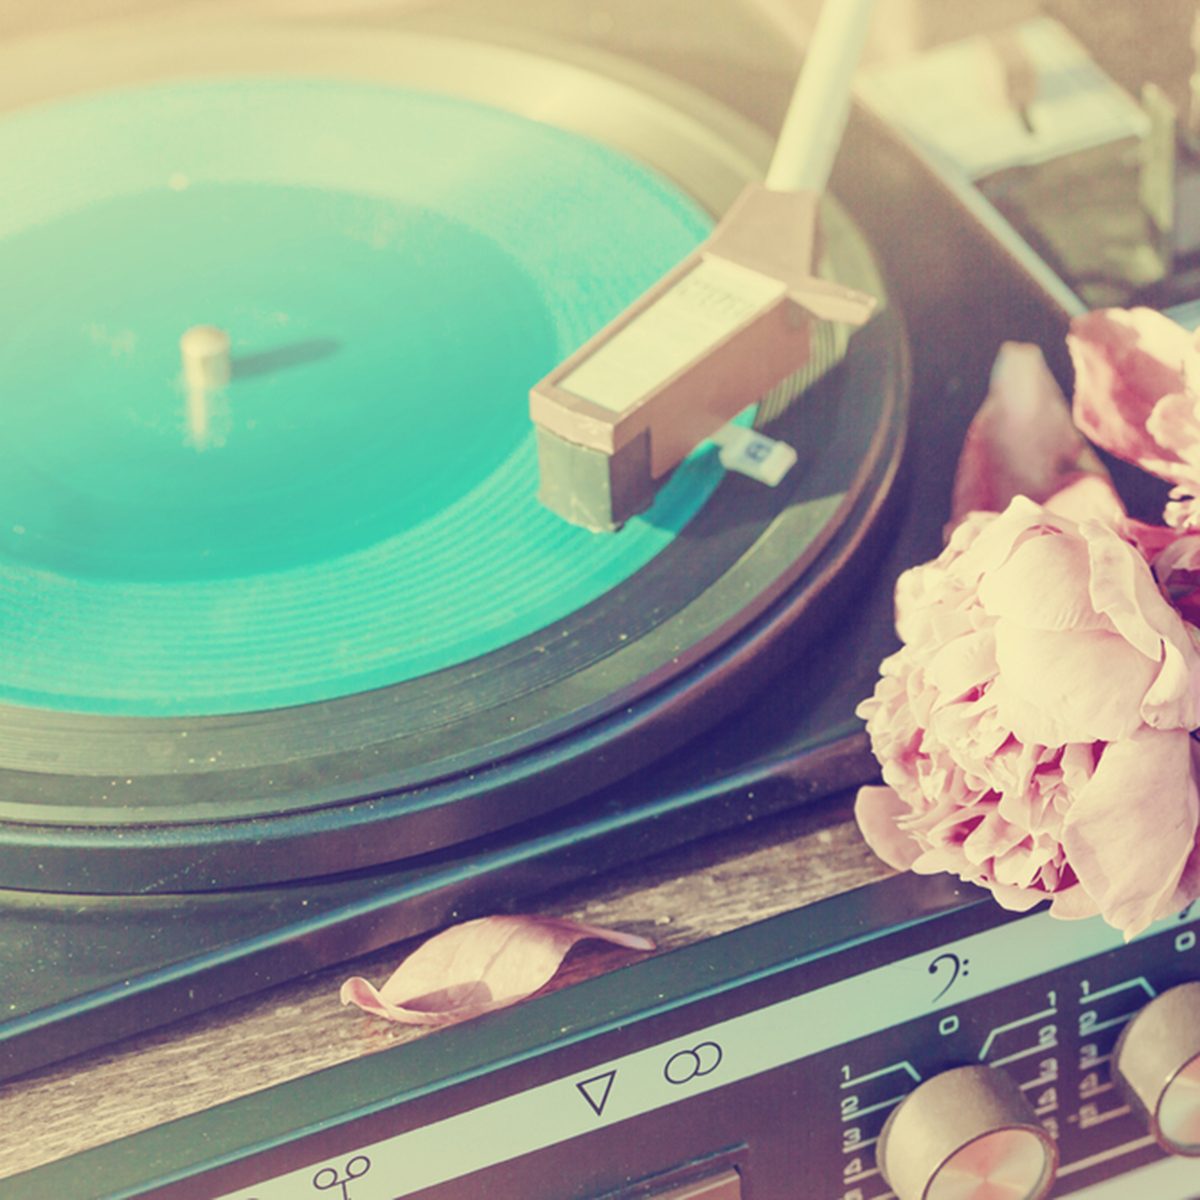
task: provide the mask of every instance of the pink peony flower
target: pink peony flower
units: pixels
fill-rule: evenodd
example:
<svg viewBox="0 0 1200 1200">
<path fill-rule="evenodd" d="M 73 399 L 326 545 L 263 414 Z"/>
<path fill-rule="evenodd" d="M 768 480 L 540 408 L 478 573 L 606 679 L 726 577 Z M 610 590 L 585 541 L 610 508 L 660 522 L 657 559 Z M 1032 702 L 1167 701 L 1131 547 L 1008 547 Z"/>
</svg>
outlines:
<svg viewBox="0 0 1200 1200">
<path fill-rule="evenodd" d="M 886 786 L 861 789 L 855 813 L 868 844 L 891 865 L 924 873 L 947 871 L 990 889 L 1003 906 L 1023 910 L 1046 898 L 1057 916 L 1078 917 L 1097 913 L 1131 937 L 1158 917 L 1173 913 L 1200 894 L 1198 748 L 1188 732 L 1200 723 L 1200 662 L 1190 629 L 1162 595 L 1143 555 L 1105 520 L 1072 518 L 1020 497 L 1001 513 L 976 512 L 963 519 L 940 558 L 904 573 L 897 587 L 897 626 L 903 647 L 883 663 L 875 694 L 860 705 Z"/>
<path fill-rule="evenodd" d="M 1151 526 L 1128 518 L 1102 466 L 1067 420 L 1066 403 L 1036 348 L 1007 343 L 997 359 L 988 396 L 967 435 L 954 487 L 951 541 L 939 559 L 904 574 L 897 587 L 897 625 L 904 647 L 885 662 L 874 696 L 859 707 L 883 767 L 884 787 L 862 788 L 855 813 L 868 842 L 893 866 L 925 872 L 948 871 L 988 888 L 1008 907 L 1023 909 L 1048 898 L 1055 916 L 1076 917 L 1099 913 L 1130 935 L 1200 895 L 1200 850 L 1195 727 L 1200 706 L 1196 621 L 1200 620 L 1200 530 Z M 1166 400 L 1192 395 L 1190 379 L 1200 378 L 1189 336 L 1158 313 L 1098 313 L 1075 324 L 1072 346 L 1077 365 L 1076 420 L 1109 449 L 1178 483 L 1176 513 L 1184 516 L 1191 470 L 1200 480 L 1200 425 L 1191 441 L 1176 429 L 1167 435 L 1153 413 L 1181 412 Z"/>
<path fill-rule="evenodd" d="M 1193 335 L 1162 314 L 1144 307 L 1130 310 L 1102 310 L 1074 319 L 1068 341 L 1075 370 L 1074 420 L 1080 431 L 1105 450 L 1175 485 L 1164 515 L 1168 525 L 1185 528 L 1200 527 L 1200 347 Z"/>
</svg>

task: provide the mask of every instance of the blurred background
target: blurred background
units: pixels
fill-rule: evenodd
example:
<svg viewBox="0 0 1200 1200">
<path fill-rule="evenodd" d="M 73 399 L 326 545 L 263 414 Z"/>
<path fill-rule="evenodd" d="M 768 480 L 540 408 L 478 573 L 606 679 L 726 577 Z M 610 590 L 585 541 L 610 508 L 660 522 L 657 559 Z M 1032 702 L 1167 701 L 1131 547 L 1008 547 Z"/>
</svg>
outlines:
<svg viewBox="0 0 1200 1200">
<path fill-rule="evenodd" d="M 803 46 L 819 8 L 819 0 L 0 0 L 0 37 L 14 37 L 76 25 L 132 19 L 213 22 L 256 19 L 347 20 L 435 27 L 450 22 L 458 31 L 473 24 L 490 33 L 499 28 L 586 43 L 666 65 L 673 55 L 690 62 L 711 58 L 715 90 L 723 91 L 787 48 Z M 1042 11 L 1065 20 L 1120 82 L 1134 90 L 1148 79 L 1185 80 L 1192 67 L 1191 27 L 1198 7 L 1193 0 L 991 0 L 986 4 L 949 0 L 880 0 L 867 52 L 868 61 L 886 61 L 976 32 L 990 32 Z"/>
</svg>

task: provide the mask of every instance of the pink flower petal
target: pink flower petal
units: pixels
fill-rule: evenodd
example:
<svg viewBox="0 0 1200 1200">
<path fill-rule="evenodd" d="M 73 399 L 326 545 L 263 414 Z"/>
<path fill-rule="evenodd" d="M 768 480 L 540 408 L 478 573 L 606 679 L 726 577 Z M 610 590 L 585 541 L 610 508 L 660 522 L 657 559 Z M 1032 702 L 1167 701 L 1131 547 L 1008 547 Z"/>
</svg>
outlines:
<svg viewBox="0 0 1200 1200">
<path fill-rule="evenodd" d="M 1167 905 L 1168 914 L 1179 912 L 1200 898 L 1200 837 L 1198 837 L 1192 852 L 1184 866 L 1176 890 Z M 1194 764 L 1199 749 L 1193 740 L 1192 752 Z"/>
<path fill-rule="evenodd" d="M 1009 911 L 1026 912 L 1048 898 L 1044 892 L 995 882 L 985 884 L 1001 907 Z"/>
<path fill-rule="evenodd" d="M 1056 632 L 1032 629 L 1001 619 L 995 628 L 999 675 L 990 693 L 997 706 L 999 718 L 1021 741 L 1049 746 L 1073 742 L 1116 741 L 1129 735 L 1143 723 L 1138 702 L 1158 674 L 1158 664 L 1142 655 L 1117 634 L 1101 631 Z"/>
<path fill-rule="evenodd" d="M 1127 739 L 1106 747 L 1090 783 L 1083 789 L 1064 820 L 1063 845 L 1081 886 L 1097 905 L 1106 920 L 1132 937 L 1157 918 L 1168 915 L 1183 873 L 1195 850 L 1200 808 L 1192 756 L 1192 740 L 1185 730 L 1162 731 L 1143 728 Z"/>
<path fill-rule="evenodd" d="M 953 525 L 973 510 L 1001 512 L 1017 494 L 1041 503 L 1084 479 L 1090 482 L 1073 494 L 1072 509 L 1086 508 L 1090 515 L 1113 515 L 1124 511 L 1102 464 L 1072 424 L 1066 401 L 1037 346 L 1005 342 L 993 365 L 988 395 L 968 429 L 959 458 L 951 506 Z"/>
<path fill-rule="evenodd" d="M 911 811 L 891 787 L 867 786 L 859 789 L 855 805 L 855 818 L 866 842 L 878 857 L 897 870 L 906 870 L 910 868 L 920 852 L 920 848 L 912 837 L 898 827 L 898 822 Z"/>
<path fill-rule="evenodd" d="M 996 883 L 1005 886 L 1017 887 L 1023 890 L 1032 889 L 1036 878 L 1046 859 L 1045 855 L 1038 855 L 1029 841 L 1011 848 L 1003 857 L 997 857 L 993 865 L 993 869 Z"/>
<path fill-rule="evenodd" d="M 1185 461 L 1177 453 L 1158 442 L 1146 427 L 1157 404 L 1166 397 L 1186 391 L 1184 365 L 1192 353 L 1191 339 L 1187 332 L 1163 315 L 1146 307 L 1129 310 L 1109 309 L 1073 319 L 1068 343 L 1076 373 L 1073 410 L 1075 423 L 1084 436 L 1115 455 L 1170 480 L 1178 480 Z"/>
<path fill-rule="evenodd" d="M 1153 683 L 1145 693 L 1140 710 L 1147 723 L 1159 728 L 1194 728 L 1200 721 L 1200 706 L 1194 693 L 1200 684 L 1200 659 L 1179 615 L 1166 602 L 1144 560 L 1111 529 L 1094 521 L 1080 528 L 1087 542 L 1091 568 L 1091 599 L 1097 610 L 1105 615 L 1130 645 L 1160 664 Z"/>
<path fill-rule="evenodd" d="M 1056 515 L 1067 517 L 1078 523 L 1088 520 L 1099 520 L 1115 526 L 1119 524 L 1126 516 L 1124 505 L 1108 476 L 1082 474 L 1068 482 L 1045 501 L 1045 508 Z"/>
<path fill-rule="evenodd" d="M 972 514 L 952 535 L 946 551 L 954 555 L 943 573 L 961 587 L 974 591 L 981 580 L 1007 560 L 1014 548 L 1023 538 L 1044 528 L 1053 521 L 1040 506 L 1019 495 L 999 514 Z M 965 529 L 975 530 L 974 535 L 967 545 L 960 546 L 960 532 Z"/>
<path fill-rule="evenodd" d="M 930 660 L 927 670 L 928 681 L 941 693 L 943 702 L 954 701 L 969 691 L 990 680 L 996 673 L 995 647 L 991 631 L 978 631 L 958 637 L 945 643 Z"/>
<path fill-rule="evenodd" d="M 1182 638 L 1182 624 L 1163 599 L 1145 561 L 1113 529 L 1093 521 L 1080 529 L 1086 543 L 1086 557 L 1089 565 L 1081 578 L 1088 579 L 1088 598 L 1098 612 L 1104 614 L 1119 633 L 1145 656 L 1156 660 L 1161 657 L 1163 637 L 1168 633 L 1173 637 Z"/>
<path fill-rule="evenodd" d="M 1197 412 L 1196 395 L 1190 391 L 1186 393 L 1173 393 L 1165 396 L 1155 405 L 1146 422 L 1146 430 L 1157 446 L 1169 448 L 1169 452 L 1195 467 L 1200 449 L 1200 423 Z M 1194 477 L 1194 472 L 1188 472 L 1189 476 Z M 1178 477 L 1173 473 L 1170 478 Z"/>
<path fill-rule="evenodd" d="M 1008 823 L 997 815 L 992 819 L 980 822 L 962 843 L 962 850 L 967 861 L 975 865 L 981 865 L 995 858 L 1001 858 L 1011 853 L 1028 836 L 1026 831 Z"/>
<path fill-rule="evenodd" d="M 596 938 L 637 951 L 652 951 L 655 944 L 645 938 L 559 918 L 524 916 L 492 916 L 450 927 L 428 940 L 411 953 L 380 989 L 363 978 L 351 977 L 341 987 L 341 1002 L 399 1023 L 439 1026 L 451 1024 L 521 1001 L 551 980 L 568 951 L 581 939 Z"/>
<path fill-rule="evenodd" d="M 1049 913 L 1055 918 L 1067 920 L 1080 920 L 1099 915 L 1099 909 L 1095 902 L 1081 886 L 1075 884 L 1054 894 Z"/>
<path fill-rule="evenodd" d="M 1200 566 L 1200 539 L 1192 543 L 1192 538 L 1200 538 L 1200 535 L 1187 533 L 1161 525 L 1143 522 L 1134 518 L 1127 517 L 1121 521 L 1116 523 L 1114 527 L 1122 538 L 1132 544 L 1147 561 L 1152 563 L 1157 556 L 1172 547 L 1191 544 L 1197 547 L 1196 562 Z"/>
<path fill-rule="evenodd" d="M 1191 642 L 1196 642 L 1196 627 L 1200 620 L 1200 533 L 1129 523 L 1122 530 L 1123 535 L 1134 537 L 1142 553 L 1150 559 L 1152 571 L 1169 603 L 1186 623 Z"/>
<path fill-rule="evenodd" d="M 1089 560 L 1087 544 L 1077 537 L 1042 536 L 1028 539 L 1016 547 L 1008 559 L 981 580 L 978 595 L 985 609 L 990 615 L 1012 619 L 1030 628 L 1046 630 L 1093 629 L 1110 628 L 1107 621 L 1093 608 L 1088 590 Z"/>
<path fill-rule="evenodd" d="M 1064 786 L 1071 795 L 1076 794 L 1091 778 L 1095 771 L 1097 751 L 1095 745 L 1091 743 L 1077 744 L 1065 746 L 1061 754 L 1060 763 Z"/>
</svg>

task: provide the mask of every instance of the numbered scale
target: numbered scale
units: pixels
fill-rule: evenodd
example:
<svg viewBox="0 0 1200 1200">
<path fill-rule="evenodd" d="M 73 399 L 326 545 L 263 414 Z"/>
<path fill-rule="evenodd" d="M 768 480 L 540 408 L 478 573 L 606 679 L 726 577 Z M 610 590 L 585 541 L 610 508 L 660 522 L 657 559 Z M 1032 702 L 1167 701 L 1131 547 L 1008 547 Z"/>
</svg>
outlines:
<svg viewBox="0 0 1200 1200">
<path fill-rule="evenodd" d="M 798 1195 L 844 1200 L 936 1200 L 989 1197 L 1191 1200 L 1200 1187 L 1200 964 L 1200 912 L 1194 907 L 1131 942 L 1098 920 L 1076 923 L 1003 913 L 990 899 L 935 881 L 898 877 L 646 962 L 408 1045 L 299 1080 L 8 1180 L 10 1200 L 32 1200 L 97 1180 L 95 1195 L 188 1200 L 288 1200 L 325 1195 L 345 1200 L 461 1200 L 486 1194 L 541 1199 L 651 1196 L 682 1200 Z"/>
</svg>

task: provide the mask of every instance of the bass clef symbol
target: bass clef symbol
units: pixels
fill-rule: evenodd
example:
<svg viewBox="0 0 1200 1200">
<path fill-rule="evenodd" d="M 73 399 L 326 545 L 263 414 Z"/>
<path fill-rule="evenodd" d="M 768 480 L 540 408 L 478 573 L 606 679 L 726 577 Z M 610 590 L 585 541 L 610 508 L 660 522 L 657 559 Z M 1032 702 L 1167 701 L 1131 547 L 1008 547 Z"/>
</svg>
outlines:
<svg viewBox="0 0 1200 1200">
<path fill-rule="evenodd" d="M 949 971 L 949 977 L 942 988 L 930 1003 L 935 1003 L 945 995 L 960 977 L 966 977 L 969 973 L 968 969 L 969 959 L 960 959 L 958 955 L 950 952 L 944 952 L 932 960 L 928 967 L 928 973 L 937 976 L 945 964 Z"/>
</svg>

